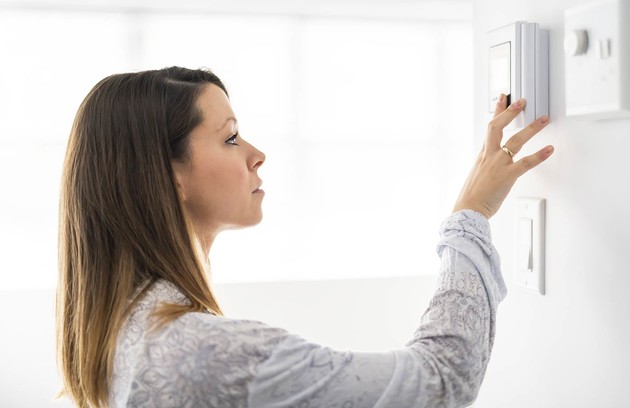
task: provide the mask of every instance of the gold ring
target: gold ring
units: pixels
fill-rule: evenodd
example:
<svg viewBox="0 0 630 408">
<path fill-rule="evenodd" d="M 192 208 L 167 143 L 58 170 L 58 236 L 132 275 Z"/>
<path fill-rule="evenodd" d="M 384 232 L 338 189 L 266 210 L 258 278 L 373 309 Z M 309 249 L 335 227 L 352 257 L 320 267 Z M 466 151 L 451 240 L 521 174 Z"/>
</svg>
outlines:
<svg viewBox="0 0 630 408">
<path fill-rule="evenodd" d="M 510 156 L 510 158 L 512 158 L 516 155 L 513 152 L 504 145 L 502 148 L 502 150 Z"/>
</svg>

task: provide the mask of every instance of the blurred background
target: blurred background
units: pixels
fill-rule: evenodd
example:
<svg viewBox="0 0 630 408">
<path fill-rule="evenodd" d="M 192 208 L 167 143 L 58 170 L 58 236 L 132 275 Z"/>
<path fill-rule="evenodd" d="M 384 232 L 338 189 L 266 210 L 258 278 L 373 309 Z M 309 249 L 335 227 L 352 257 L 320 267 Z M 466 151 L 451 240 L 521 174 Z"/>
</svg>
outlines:
<svg viewBox="0 0 630 408">
<path fill-rule="evenodd" d="M 470 1 L 270 1 L 74 0 L 0 1 L 0 233 L 0 306 L 4 340 L 0 340 L 0 407 L 67 405 L 69 401 L 52 399 L 59 388 L 54 359 L 54 291 L 57 279 L 57 216 L 62 165 L 70 128 L 80 102 L 99 80 L 114 73 L 177 66 L 212 69 L 227 86 L 242 136 L 268 156 L 258 175 L 264 180 L 263 222 L 255 228 L 225 232 L 216 240 L 211 252 L 213 280 L 228 316 L 257 318 L 296 331 L 310 339 L 339 347 L 387 348 L 392 340 L 389 334 L 371 343 L 361 340 L 363 333 L 348 328 L 359 327 L 365 306 L 349 297 L 354 293 L 369 294 L 355 282 L 381 286 L 381 279 L 427 279 L 413 290 L 430 295 L 440 265 L 435 250 L 440 222 L 449 214 L 473 158 L 472 103 L 472 7 Z M 415 328 L 419 310 L 415 308 L 409 322 L 393 336 L 405 339 Z M 321 320 L 323 313 L 338 316 L 324 328 L 300 322 Z M 393 296 L 398 297 L 408 282 L 402 280 Z M 15 304 L 28 305 L 15 314 Z"/>
<path fill-rule="evenodd" d="M 71 124 L 81 101 L 95 83 L 109 74 L 178 65 L 191 68 L 208 67 L 227 85 L 242 136 L 267 154 L 267 161 L 260 171 L 265 187 L 264 220 L 258 228 L 224 233 L 213 248 L 211 256 L 215 282 L 308 280 L 436 274 L 437 266 L 434 250 L 440 218 L 448 214 L 456 197 L 458 183 L 470 163 L 472 140 L 472 52 L 470 3 L 427 4 L 341 1 L 270 2 L 242 1 L 66 1 L 0 3 L 0 55 L 4 56 L 0 72 L 0 173 L 4 193 L 0 205 L 0 253 L 5 271 L 23 271 L 0 275 L 0 289 L 55 287 L 57 216 L 61 168 Z"/>
</svg>

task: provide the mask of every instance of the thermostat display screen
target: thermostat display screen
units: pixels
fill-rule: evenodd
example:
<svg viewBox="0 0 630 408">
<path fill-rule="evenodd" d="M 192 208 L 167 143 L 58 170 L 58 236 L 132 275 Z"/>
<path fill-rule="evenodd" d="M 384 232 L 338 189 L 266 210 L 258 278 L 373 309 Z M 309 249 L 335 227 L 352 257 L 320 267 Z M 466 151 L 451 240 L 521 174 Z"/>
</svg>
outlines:
<svg viewBox="0 0 630 408">
<path fill-rule="evenodd" d="M 489 75 L 489 111 L 494 112 L 498 98 L 501 93 L 510 96 L 511 88 L 511 42 L 504 42 L 506 43 L 499 44 L 490 48 Z M 508 103 L 510 102 L 508 98 Z"/>
</svg>

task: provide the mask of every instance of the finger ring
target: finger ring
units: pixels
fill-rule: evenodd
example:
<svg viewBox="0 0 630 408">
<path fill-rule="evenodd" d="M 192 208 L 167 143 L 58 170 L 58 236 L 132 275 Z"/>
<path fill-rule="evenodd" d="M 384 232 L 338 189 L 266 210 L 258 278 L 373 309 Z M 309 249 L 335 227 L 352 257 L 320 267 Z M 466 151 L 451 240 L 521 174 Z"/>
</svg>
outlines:
<svg viewBox="0 0 630 408">
<path fill-rule="evenodd" d="M 514 153 L 504 145 L 502 148 L 502 150 L 510 156 L 510 158 L 513 158 L 515 155 L 515 153 Z"/>
</svg>

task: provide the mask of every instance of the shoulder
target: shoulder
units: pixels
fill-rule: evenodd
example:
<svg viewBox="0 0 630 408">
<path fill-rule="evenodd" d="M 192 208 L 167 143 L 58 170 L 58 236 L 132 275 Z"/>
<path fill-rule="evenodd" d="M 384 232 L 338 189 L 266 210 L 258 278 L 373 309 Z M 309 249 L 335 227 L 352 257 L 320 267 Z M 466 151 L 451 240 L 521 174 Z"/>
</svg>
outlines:
<svg viewBox="0 0 630 408">
<path fill-rule="evenodd" d="M 247 396 L 247 384 L 255 377 L 258 366 L 269 358 L 278 345 L 291 336 L 286 330 L 272 327 L 258 321 L 227 318 L 206 313 L 190 312 L 156 329 L 150 329 L 149 316 L 154 307 L 161 303 L 185 300 L 171 284 L 161 284 L 152 288 L 134 310 L 118 343 L 117 364 L 114 399 L 128 402 L 135 406 L 155 406 L 165 395 L 181 403 L 193 401 L 195 406 L 242 406 Z"/>
<path fill-rule="evenodd" d="M 195 349 L 200 353 L 211 353 L 215 359 L 221 357 L 221 353 L 250 355 L 248 354 L 260 354 L 263 358 L 278 344 L 286 339 L 289 334 L 286 330 L 270 326 L 259 321 L 227 318 L 206 313 L 187 313 L 167 325 L 162 329 L 156 330 L 154 334 L 147 335 L 154 342 L 164 342 L 170 345 L 180 344 L 182 352 L 188 352 Z"/>
<path fill-rule="evenodd" d="M 286 338 L 288 334 L 286 330 L 269 326 L 259 321 L 229 318 L 208 313 L 196 312 L 187 313 L 157 329 L 151 330 L 151 313 L 163 303 L 182 304 L 189 302 L 185 295 L 169 282 L 165 281 L 157 281 L 137 306 L 128 323 L 138 325 L 136 332 L 143 332 L 144 341 L 153 345 L 166 345 L 171 353 L 208 353 L 212 350 L 213 357 L 218 358 L 222 352 L 237 353 L 251 351 L 255 349 L 259 352 L 272 348 Z"/>
</svg>

